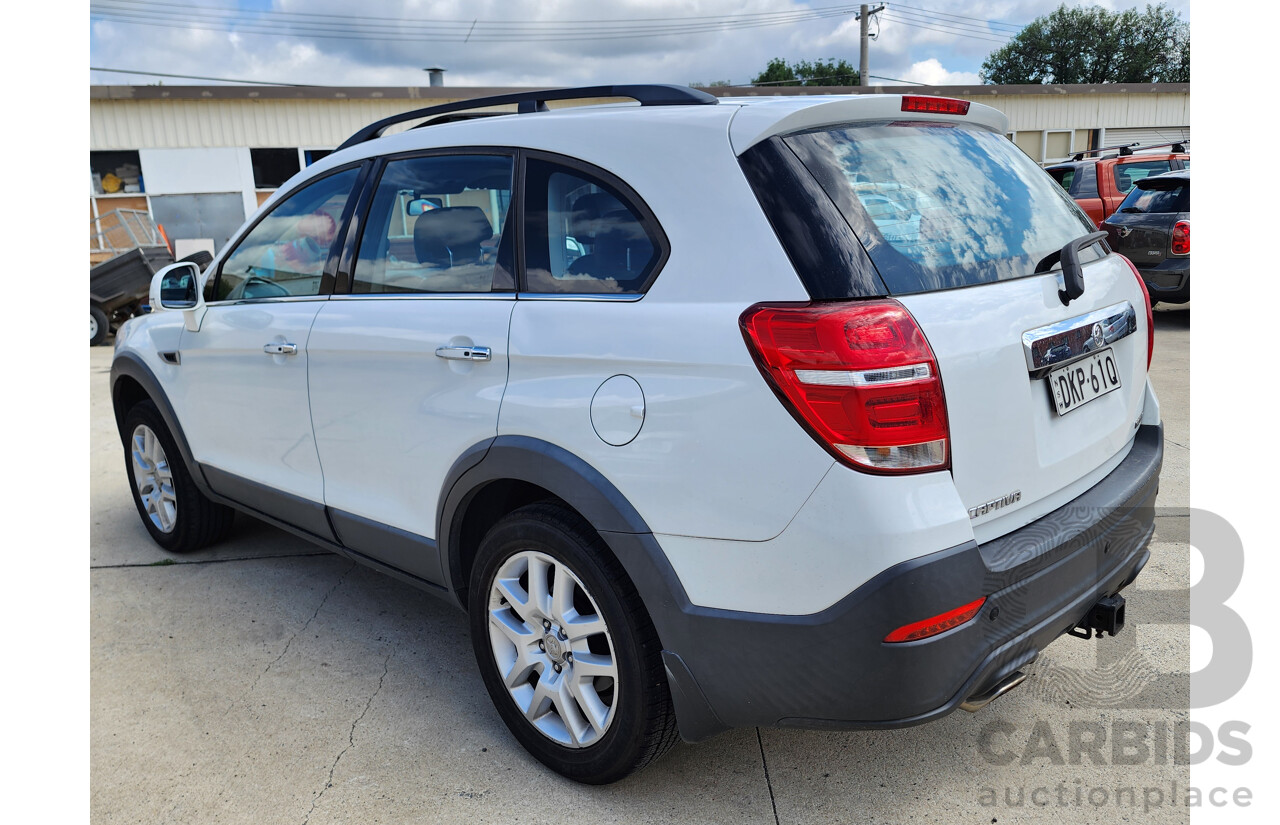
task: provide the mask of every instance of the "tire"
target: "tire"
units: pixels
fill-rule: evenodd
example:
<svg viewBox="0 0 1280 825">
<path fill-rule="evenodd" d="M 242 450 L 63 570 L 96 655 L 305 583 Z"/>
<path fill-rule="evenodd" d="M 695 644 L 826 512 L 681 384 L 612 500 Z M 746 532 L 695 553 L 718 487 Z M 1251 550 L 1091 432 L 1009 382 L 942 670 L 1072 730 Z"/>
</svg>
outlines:
<svg viewBox="0 0 1280 825">
<path fill-rule="evenodd" d="M 211 263 L 213 258 L 212 254 L 204 250 L 199 250 L 177 261 L 179 263 L 196 263 L 202 272 Z"/>
<path fill-rule="evenodd" d="M 468 599 L 473 647 L 483 681 L 502 719 L 522 746 L 549 768 L 570 779 L 587 784 L 607 784 L 623 778 L 661 757 L 677 740 L 677 727 L 656 630 L 623 568 L 585 519 L 561 506 L 544 502 L 517 509 L 494 526 L 481 542 L 473 568 Z M 528 593 L 529 575 L 541 571 L 545 599 Z M 555 599 L 569 593 L 572 607 Z"/>
<path fill-rule="evenodd" d="M 96 305 L 91 304 L 91 337 L 90 346 L 97 346 L 104 343 L 110 331 L 109 321 L 104 311 Z"/>
<path fill-rule="evenodd" d="M 135 405 L 126 415 L 124 454 L 130 487 L 140 518 L 154 541 L 167 551 L 178 553 L 192 552 L 225 538 L 233 527 L 234 509 L 210 500 L 197 488 L 170 432 L 154 403 L 148 399 Z"/>
</svg>

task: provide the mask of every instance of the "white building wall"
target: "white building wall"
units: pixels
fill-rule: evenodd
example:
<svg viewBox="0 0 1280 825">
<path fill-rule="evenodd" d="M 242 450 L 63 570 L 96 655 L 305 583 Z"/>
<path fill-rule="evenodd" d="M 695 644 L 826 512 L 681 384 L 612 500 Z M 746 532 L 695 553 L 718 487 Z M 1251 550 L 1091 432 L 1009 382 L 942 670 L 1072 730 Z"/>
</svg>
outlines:
<svg viewBox="0 0 1280 825">
<path fill-rule="evenodd" d="M 273 100 L 95 100 L 91 102 L 91 150 L 104 150 L 173 147 L 336 147 L 361 128 L 381 118 L 426 105 L 423 101 L 403 99 L 369 100 Z M 448 101 L 432 100 L 431 105 Z"/>
<path fill-rule="evenodd" d="M 450 99 L 367 98 L 285 99 L 250 98 L 244 99 L 157 99 L 143 100 L 91 99 L 91 150 L 160 148 L 269 147 L 335 147 L 357 130 L 383 117 L 427 105 L 446 103 Z M 1075 92 L 1070 94 L 992 94 L 977 87 L 947 93 L 997 108 L 1010 118 L 1009 131 L 1190 126 L 1189 94 Z"/>
<path fill-rule="evenodd" d="M 249 150 L 243 146 L 214 148 L 140 149 L 139 156 L 144 175 L 146 195 L 219 193 L 234 192 L 242 195 L 246 216 L 258 208 Z"/>
</svg>

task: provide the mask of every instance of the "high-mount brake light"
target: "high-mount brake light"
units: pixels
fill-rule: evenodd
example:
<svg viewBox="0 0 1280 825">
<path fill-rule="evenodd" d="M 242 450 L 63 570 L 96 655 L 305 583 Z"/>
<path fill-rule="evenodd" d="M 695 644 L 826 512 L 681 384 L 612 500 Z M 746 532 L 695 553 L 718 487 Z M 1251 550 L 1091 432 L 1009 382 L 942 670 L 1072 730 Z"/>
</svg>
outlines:
<svg viewBox="0 0 1280 825">
<path fill-rule="evenodd" d="M 1122 260 L 1127 264 L 1137 280 L 1143 295 L 1144 305 L 1146 309 L 1147 333 L 1147 368 L 1149 372 L 1153 353 L 1154 341 L 1153 311 L 1149 291 L 1141 275 L 1135 265 L 1126 256 L 1121 255 Z"/>
<path fill-rule="evenodd" d="M 899 643 L 919 640 L 937 635 L 972 620 L 977 614 L 985 602 L 985 596 L 970 603 L 934 617 L 905 625 L 887 635 L 883 641 L 887 643 Z"/>
<path fill-rule="evenodd" d="M 1172 232 L 1170 248 L 1171 254 L 1178 255 L 1188 255 L 1190 252 L 1190 226 L 1189 221 L 1181 220 L 1176 222 Z"/>
<path fill-rule="evenodd" d="M 947 98 L 909 95 L 903 95 L 901 105 L 901 112 L 920 112 L 957 115 L 966 115 L 970 107 L 970 101 Z"/>
<path fill-rule="evenodd" d="M 865 301 L 818 304 L 757 304 L 743 313 L 740 321 L 746 342 L 761 370 L 797 421 L 840 461 L 856 469 L 871 473 L 898 474 L 941 470 L 949 467 L 949 434 L 945 399 L 936 360 L 927 340 L 906 308 L 890 298 Z"/>
</svg>

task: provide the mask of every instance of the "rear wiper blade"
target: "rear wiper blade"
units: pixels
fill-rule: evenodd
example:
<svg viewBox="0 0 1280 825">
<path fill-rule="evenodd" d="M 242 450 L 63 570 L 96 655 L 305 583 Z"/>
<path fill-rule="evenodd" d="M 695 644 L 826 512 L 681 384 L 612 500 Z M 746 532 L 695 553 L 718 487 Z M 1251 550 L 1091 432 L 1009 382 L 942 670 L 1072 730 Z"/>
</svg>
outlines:
<svg viewBox="0 0 1280 825">
<path fill-rule="evenodd" d="M 1039 274 L 1050 271 L 1054 265 L 1061 261 L 1065 289 L 1059 290 L 1059 297 L 1064 306 L 1083 294 L 1084 288 L 1082 268 L 1079 262 L 1079 251 L 1107 238 L 1106 231 L 1097 231 L 1072 240 L 1066 244 L 1059 250 L 1049 254 L 1037 264 L 1034 274 Z"/>
</svg>

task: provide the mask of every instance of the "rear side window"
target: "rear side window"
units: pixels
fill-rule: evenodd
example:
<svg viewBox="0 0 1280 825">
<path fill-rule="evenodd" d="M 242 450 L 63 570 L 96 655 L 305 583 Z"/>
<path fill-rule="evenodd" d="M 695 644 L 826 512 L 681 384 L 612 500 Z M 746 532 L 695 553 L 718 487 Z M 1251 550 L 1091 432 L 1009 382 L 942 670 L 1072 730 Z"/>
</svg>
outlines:
<svg viewBox="0 0 1280 825">
<path fill-rule="evenodd" d="M 1076 169 L 1060 167 L 1047 170 L 1051 177 L 1057 181 L 1064 191 L 1070 192 L 1074 181 L 1076 177 Z"/>
<path fill-rule="evenodd" d="M 551 293 L 625 294 L 644 292 L 661 262 L 661 244 L 655 221 L 622 189 L 586 171 L 531 157 L 527 164 L 525 203 L 526 290 L 530 292 Z"/>
<path fill-rule="evenodd" d="M 1113 165 L 1113 173 L 1117 191 L 1127 193 L 1131 190 L 1138 180 L 1170 171 L 1171 167 L 1169 160 L 1145 161 Z"/>
<path fill-rule="evenodd" d="M 1180 181 L 1176 183 L 1163 183 L 1157 188 L 1133 188 L 1117 210 L 1122 213 L 1139 214 L 1170 213 L 1189 212 L 1189 181 Z"/>
<path fill-rule="evenodd" d="M 514 288 L 511 241 L 503 241 L 512 188 L 513 164 L 511 156 L 455 155 L 390 160 L 381 175 L 366 220 L 353 275 L 352 293 L 363 294 L 487 292 Z"/>
<path fill-rule="evenodd" d="M 894 122 L 841 127 L 793 135 L 785 140 L 829 196 L 859 238 L 890 294 L 907 294 L 974 285 L 1032 275 L 1042 260 L 1095 227 L 1058 183 L 1016 147 L 995 133 L 945 124 Z M 1082 254 L 1082 260 L 1091 260 L 1099 254 L 1095 246 Z"/>
</svg>

